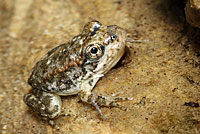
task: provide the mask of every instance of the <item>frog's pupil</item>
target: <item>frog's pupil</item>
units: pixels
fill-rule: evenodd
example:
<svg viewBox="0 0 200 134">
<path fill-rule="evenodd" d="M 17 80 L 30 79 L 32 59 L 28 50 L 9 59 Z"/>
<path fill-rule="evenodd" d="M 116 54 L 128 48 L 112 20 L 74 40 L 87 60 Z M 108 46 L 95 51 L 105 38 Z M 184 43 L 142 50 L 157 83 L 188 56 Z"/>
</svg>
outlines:
<svg viewBox="0 0 200 134">
<path fill-rule="evenodd" d="M 93 54 L 96 54 L 98 51 L 99 50 L 95 47 L 91 48 L 91 51 L 89 51 Z"/>
</svg>

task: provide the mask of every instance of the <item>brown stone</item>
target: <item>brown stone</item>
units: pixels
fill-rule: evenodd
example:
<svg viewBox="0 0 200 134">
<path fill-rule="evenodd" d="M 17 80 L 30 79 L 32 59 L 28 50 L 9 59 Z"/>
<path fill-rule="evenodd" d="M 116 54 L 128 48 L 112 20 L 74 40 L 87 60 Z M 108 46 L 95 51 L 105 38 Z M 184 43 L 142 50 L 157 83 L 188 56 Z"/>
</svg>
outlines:
<svg viewBox="0 0 200 134">
<path fill-rule="evenodd" d="M 187 0 L 186 6 L 185 8 L 186 18 L 189 24 L 195 27 L 196 27 L 200 28 L 200 0 Z"/>
</svg>

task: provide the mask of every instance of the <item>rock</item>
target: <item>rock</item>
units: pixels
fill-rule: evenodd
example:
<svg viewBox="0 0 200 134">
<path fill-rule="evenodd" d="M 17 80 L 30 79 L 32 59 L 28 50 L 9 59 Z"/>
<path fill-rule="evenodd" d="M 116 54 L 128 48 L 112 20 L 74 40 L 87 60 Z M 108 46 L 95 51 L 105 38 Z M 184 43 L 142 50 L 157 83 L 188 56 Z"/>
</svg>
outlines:
<svg viewBox="0 0 200 134">
<path fill-rule="evenodd" d="M 188 0 L 186 4 L 185 10 L 186 16 L 186 20 L 187 18 L 188 23 L 194 27 L 196 27 L 200 28 L 200 0 Z"/>
<path fill-rule="evenodd" d="M 183 36 L 184 21 L 180 21 L 173 11 L 168 8 L 175 5 L 168 4 L 168 0 L 82 0 L 2 0 L 0 6 L 0 134 L 195 134 L 200 133 L 200 112 L 199 108 L 188 106 L 184 106 L 185 102 L 194 102 L 200 104 L 200 91 L 199 93 L 200 79 L 199 60 L 192 48 L 191 43 L 198 45 L 195 41 L 198 39 L 192 38 L 188 43 L 188 35 Z M 150 40 L 137 43 L 129 42 L 129 52 L 120 63 L 110 71 L 98 82 L 93 91 L 107 95 L 114 93 L 121 93 L 117 96 L 126 96 L 135 98 L 131 101 L 127 101 L 118 103 L 129 109 L 126 112 L 117 108 L 110 108 L 102 107 L 101 110 L 108 120 L 102 120 L 96 110 L 89 105 L 79 103 L 78 96 L 62 97 L 63 105 L 66 113 L 70 112 L 71 116 L 61 117 L 55 120 L 60 130 L 53 129 L 47 122 L 43 122 L 31 112 L 23 101 L 23 97 L 30 89 L 27 80 L 31 73 L 31 69 L 40 58 L 48 51 L 58 45 L 68 41 L 82 30 L 83 25 L 88 22 L 90 18 L 98 20 L 106 25 L 115 24 L 125 29 L 133 36 L 140 40 Z M 178 7 L 175 11 L 180 11 Z"/>
</svg>

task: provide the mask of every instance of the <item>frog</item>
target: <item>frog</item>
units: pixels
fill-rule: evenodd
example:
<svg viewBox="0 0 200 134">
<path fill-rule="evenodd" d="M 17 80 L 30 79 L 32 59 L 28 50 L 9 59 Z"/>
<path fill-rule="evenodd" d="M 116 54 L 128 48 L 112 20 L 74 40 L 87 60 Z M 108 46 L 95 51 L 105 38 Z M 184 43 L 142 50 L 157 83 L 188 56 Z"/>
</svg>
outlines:
<svg viewBox="0 0 200 134">
<path fill-rule="evenodd" d="M 50 124 L 56 124 L 52 121 L 62 115 L 62 103 L 61 96 L 65 96 L 76 95 L 80 98 L 81 102 L 89 104 L 94 106 L 102 117 L 105 119 L 105 117 L 101 111 L 100 106 L 111 107 L 121 107 L 117 102 L 121 100 L 131 100 L 131 97 L 121 97 L 100 95 L 99 96 L 97 92 L 91 93 L 99 79 L 102 77 L 112 68 L 115 66 L 124 54 L 125 50 L 126 42 L 126 31 L 122 28 L 116 25 L 104 25 L 96 20 L 92 20 L 85 24 L 80 34 L 72 38 L 68 43 L 64 43 L 55 47 L 51 50 L 38 61 L 33 68 L 30 76 L 28 79 L 28 83 L 31 87 L 31 90 L 26 94 L 25 94 L 23 99 L 26 105 L 41 117 L 45 120 L 48 120 Z"/>
</svg>

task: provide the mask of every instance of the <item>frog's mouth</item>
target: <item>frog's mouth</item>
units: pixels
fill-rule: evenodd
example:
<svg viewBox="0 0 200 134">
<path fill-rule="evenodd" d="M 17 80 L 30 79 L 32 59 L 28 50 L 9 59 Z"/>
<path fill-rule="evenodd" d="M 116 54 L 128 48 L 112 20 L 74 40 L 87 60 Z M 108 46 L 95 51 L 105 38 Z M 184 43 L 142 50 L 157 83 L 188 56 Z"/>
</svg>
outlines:
<svg viewBox="0 0 200 134">
<path fill-rule="evenodd" d="M 95 72 L 99 75 L 106 74 L 112 67 L 116 65 L 116 63 L 120 60 L 124 53 L 125 49 L 125 44 L 126 34 L 124 30 L 118 27 L 116 28 L 118 29 L 114 29 L 117 31 L 118 36 L 118 40 L 116 40 L 116 41 L 112 43 L 107 46 L 106 46 L 104 55 L 103 56 L 100 60 L 98 65 L 96 69 L 95 68 Z"/>
<path fill-rule="evenodd" d="M 108 55 L 107 60 L 108 58 L 108 62 L 105 63 L 104 68 L 102 68 L 103 70 L 102 69 L 103 72 L 102 73 L 104 74 L 108 72 L 112 67 L 114 67 L 121 58 L 123 56 L 125 49 L 125 45 L 124 45 L 119 49 L 118 50 L 112 49 L 112 51 L 119 51 L 117 52 L 113 52 L 117 54 L 115 55 L 110 55 L 112 56 Z"/>
</svg>

